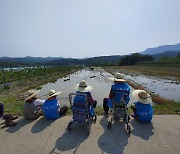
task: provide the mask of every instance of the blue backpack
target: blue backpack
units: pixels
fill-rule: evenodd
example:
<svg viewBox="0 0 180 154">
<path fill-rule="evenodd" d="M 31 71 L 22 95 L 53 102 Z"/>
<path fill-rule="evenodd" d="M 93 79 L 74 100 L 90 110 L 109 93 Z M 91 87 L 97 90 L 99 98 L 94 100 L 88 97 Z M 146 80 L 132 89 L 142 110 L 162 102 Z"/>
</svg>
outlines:
<svg viewBox="0 0 180 154">
<path fill-rule="evenodd" d="M 54 100 L 46 100 L 44 104 L 43 103 L 43 108 L 44 114 L 47 119 L 56 119 L 60 118 L 60 107 L 58 103 L 57 99 L 52 99 Z"/>
</svg>

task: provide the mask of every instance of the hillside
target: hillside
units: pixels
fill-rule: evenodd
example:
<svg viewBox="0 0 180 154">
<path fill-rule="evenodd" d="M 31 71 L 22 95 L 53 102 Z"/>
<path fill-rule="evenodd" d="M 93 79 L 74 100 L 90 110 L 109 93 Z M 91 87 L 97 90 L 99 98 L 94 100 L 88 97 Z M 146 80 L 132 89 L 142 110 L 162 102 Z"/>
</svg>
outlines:
<svg viewBox="0 0 180 154">
<path fill-rule="evenodd" d="M 153 48 L 149 48 L 144 51 L 140 52 L 140 54 L 147 54 L 152 55 L 164 52 L 169 51 L 180 51 L 180 43 L 173 45 L 164 45 L 157 47 Z"/>
<path fill-rule="evenodd" d="M 151 55 L 153 56 L 154 60 L 158 59 L 162 57 L 166 57 L 164 56 L 169 57 L 176 57 L 180 52 L 180 51 L 165 51 L 167 52 L 163 52 L 158 54 Z"/>
</svg>

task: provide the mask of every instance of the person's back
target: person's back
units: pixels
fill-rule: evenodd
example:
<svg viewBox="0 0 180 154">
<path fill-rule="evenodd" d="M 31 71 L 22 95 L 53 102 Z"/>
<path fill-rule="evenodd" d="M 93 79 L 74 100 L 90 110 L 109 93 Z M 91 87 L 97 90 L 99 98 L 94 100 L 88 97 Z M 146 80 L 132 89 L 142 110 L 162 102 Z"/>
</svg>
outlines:
<svg viewBox="0 0 180 154">
<path fill-rule="evenodd" d="M 33 112 L 38 108 L 32 103 L 34 102 L 26 102 L 24 105 L 24 117 L 27 119 L 32 120 L 36 119 L 41 115 L 39 115 Z"/>
<path fill-rule="evenodd" d="M 151 104 L 144 104 L 139 102 L 135 102 L 137 103 L 134 103 L 136 107 L 137 111 L 136 114 L 138 118 L 139 121 L 144 122 L 150 122 L 152 120 L 153 114 L 153 110 Z"/>
<path fill-rule="evenodd" d="M 58 119 L 60 116 L 60 107 L 57 99 L 54 99 L 50 100 L 46 100 L 43 106 L 43 108 L 44 114 L 47 119 Z"/>
</svg>

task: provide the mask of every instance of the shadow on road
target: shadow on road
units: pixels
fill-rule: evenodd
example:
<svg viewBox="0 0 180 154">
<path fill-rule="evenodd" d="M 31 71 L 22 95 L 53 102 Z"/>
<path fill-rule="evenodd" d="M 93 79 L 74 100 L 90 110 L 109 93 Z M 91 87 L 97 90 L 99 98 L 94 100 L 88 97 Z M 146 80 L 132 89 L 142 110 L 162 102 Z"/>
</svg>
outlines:
<svg viewBox="0 0 180 154">
<path fill-rule="evenodd" d="M 122 154 L 128 142 L 128 135 L 125 128 L 125 123 L 118 121 L 114 121 L 111 128 L 108 130 L 107 128 L 108 122 L 106 117 L 103 117 L 100 122 L 101 126 L 104 128 L 104 132 L 100 137 L 98 140 L 98 144 L 103 154 L 103 152 L 110 153 L 115 153 Z"/>
<path fill-rule="evenodd" d="M 143 140 L 149 140 L 150 136 L 154 135 L 153 128 L 154 130 L 153 124 L 152 122 L 146 123 L 141 123 L 134 119 L 131 121 L 131 125 L 132 125 L 134 129 L 133 128 L 132 133 L 133 135 L 141 137 Z"/>
<path fill-rule="evenodd" d="M 57 139 L 55 147 L 51 150 L 50 154 L 55 153 L 56 149 L 60 150 L 61 151 L 67 151 L 73 149 L 74 149 L 73 153 L 77 153 L 76 152 L 81 143 L 88 138 L 87 132 L 86 125 L 78 125 L 70 131 L 69 132 L 66 128 L 66 131 L 64 133 L 61 137 Z"/>
<path fill-rule="evenodd" d="M 28 124 L 34 121 L 35 120 L 28 120 L 23 117 L 17 120 L 17 125 L 12 127 L 9 127 L 6 131 L 6 132 L 13 133 L 17 132 L 18 131 L 23 127 Z"/>
<path fill-rule="evenodd" d="M 31 131 L 33 133 L 38 133 L 42 131 L 52 124 L 52 123 L 56 121 L 57 120 L 49 120 L 44 117 L 41 118 L 37 121 L 36 122 L 32 128 Z"/>
</svg>

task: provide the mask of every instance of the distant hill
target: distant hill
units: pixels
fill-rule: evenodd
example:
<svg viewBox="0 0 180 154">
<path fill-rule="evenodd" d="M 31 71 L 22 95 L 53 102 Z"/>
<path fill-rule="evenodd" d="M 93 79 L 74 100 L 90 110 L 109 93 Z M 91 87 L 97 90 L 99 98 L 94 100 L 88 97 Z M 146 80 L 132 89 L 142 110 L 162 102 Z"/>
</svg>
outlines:
<svg viewBox="0 0 180 154">
<path fill-rule="evenodd" d="M 165 56 L 170 57 L 175 57 L 180 53 L 180 49 L 179 51 L 168 51 L 156 54 L 152 55 L 154 59 L 155 60 Z"/>
<path fill-rule="evenodd" d="M 157 47 L 153 48 L 149 48 L 144 51 L 140 52 L 140 54 L 147 54 L 152 55 L 164 52 L 169 51 L 180 51 L 180 43 L 173 45 L 164 45 Z"/>
<path fill-rule="evenodd" d="M 117 55 L 113 55 L 111 56 L 104 56 L 88 58 L 79 59 L 71 58 L 53 57 L 48 57 L 44 58 L 40 57 L 20 57 L 16 58 L 6 57 L 0 57 L 0 65 L 4 64 L 4 67 L 8 67 L 13 66 L 11 67 L 23 66 L 40 65 L 111 65 L 116 63 L 122 56 Z"/>
<path fill-rule="evenodd" d="M 15 58 L 9 57 L 0 57 L 0 62 L 5 62 L 12 63 L 10 62 L 15 63 L 13 62 L 18 63 L 44 63 L 49 62 L 53 60 L 64 59 L 61 57 L 44 57 L 46 58 L 40 57 L 32 57 L 28 56 L 26 57 L 19 57 Z"/>
</svg>

